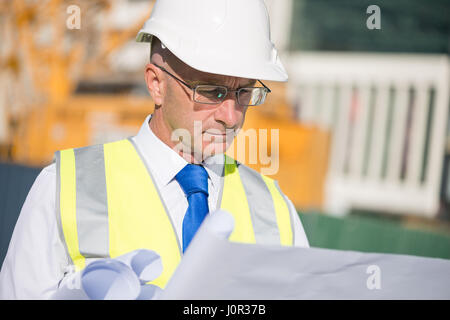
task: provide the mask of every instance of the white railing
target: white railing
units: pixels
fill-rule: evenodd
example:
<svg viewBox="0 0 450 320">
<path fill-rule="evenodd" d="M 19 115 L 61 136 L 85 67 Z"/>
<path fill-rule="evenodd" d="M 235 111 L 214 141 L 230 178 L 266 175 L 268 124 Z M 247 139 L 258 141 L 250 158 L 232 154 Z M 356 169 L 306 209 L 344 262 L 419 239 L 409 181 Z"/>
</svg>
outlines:
<svg viewBox="0 0 450 320">
<path fill-rule="evenodd" d="M 289 95 L 296 108 L 299 119 L 304 124 L 316 125 L 332 132 L 332 140 L 329 164 L 324 193 L 324 211 L 340 216 L 355 208 L 432 217 L 438 212 L 440 183 L 442 170 L 449 102 L 449 58 L 443 55 L 381 54 L 309 52 L 289 56 L 288 66 L 290 74 Z"/>
</svg>

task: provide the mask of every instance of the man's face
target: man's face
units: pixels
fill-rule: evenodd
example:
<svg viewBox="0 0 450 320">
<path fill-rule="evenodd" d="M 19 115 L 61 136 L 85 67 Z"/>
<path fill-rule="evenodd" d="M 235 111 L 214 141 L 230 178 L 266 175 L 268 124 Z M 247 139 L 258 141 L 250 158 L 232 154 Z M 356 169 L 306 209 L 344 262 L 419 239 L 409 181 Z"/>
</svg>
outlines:
<svg viewBox="0 0 450 320">
<path fill-rule="evenodd" d="M 193 91 L 169 75 L 165 73 L 166 85 L 163 104 L 160 109 L 167 128 L 171 131 L 171 139 L 173 143 L 195 154 L 196 159 L 204 159 L 215 154 L 224 153 L 243 124 L 247 107 L 239 105 L 234 92 L 229 93 L 221 103 L 214 105 L 200 103 L 193 101 Z M 180 61 L 164 66 L 167 70 L 193 87 L 200 84 L 221 85 L 234 90 L 238 88 L 254 86 L 255 80 L 210 74 L 193 69 Z M 184 139 L 179 139 L 180 135 Z M 191 139 L 186 139 L 187 135 Z"/>
</svg>

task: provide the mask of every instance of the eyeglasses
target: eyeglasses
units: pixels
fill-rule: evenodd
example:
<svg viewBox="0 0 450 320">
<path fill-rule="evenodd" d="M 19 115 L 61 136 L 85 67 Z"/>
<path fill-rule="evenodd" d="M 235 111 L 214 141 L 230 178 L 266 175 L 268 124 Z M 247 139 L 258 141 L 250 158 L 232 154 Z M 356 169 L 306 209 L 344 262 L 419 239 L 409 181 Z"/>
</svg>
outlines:
<svg viewBox="0 0 450 320">
<path fill-rule="evenodd" d="M 235 90 L 231 90 L 225 86 L 215 85 L 200 85 L 192 86 L 175 76 L 163 67 L 153 63 L 157 67 L 193 91 L 193 101 L 204 104 L 220 104 L 225 99 L 229 92 L 235 92 L 238 104 L 242 106 L 255 106 L 263 104 L 266 98 L 267 94 L 271 92 L 271 90 L 259 80 L 257 81 L 264 87 L 245 87 Z"/>
</svg>

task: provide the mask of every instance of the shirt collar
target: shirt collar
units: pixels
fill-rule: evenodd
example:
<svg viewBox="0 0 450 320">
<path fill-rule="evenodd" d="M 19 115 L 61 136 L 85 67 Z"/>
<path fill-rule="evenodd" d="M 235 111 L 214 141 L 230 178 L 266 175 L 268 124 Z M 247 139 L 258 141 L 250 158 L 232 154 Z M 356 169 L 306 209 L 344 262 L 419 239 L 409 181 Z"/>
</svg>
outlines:
<svg viewBox="0 0 450 320">
<path fill-rule="evenodd" d="M 149 125 L 150 120 L 152 115 L 148 115 L 134 139 L 146 162 L 152 173 L 161 185 L 167 185 L 188 162 L 162 141 L 153 133 Z M 220 180 L 223 174 L 223 161 L 218 160 L 224 157 L 222 153 L 211 157 L 205 160 L 203 164 L 214 187 L 216 188 L 220 186 Z"/>
</svg>

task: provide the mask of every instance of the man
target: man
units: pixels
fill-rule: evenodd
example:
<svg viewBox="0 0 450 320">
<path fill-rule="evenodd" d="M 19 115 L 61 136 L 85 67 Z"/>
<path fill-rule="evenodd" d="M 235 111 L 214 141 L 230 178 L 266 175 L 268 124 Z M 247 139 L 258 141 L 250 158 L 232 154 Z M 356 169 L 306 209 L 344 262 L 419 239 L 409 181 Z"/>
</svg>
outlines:
<svg viewBox="0 0 450 320">
<path fill-rule="evenodd" d="M 267 12 L 262 0 L 158 0 L 154 6 L 151 16 L 137 37 L 138 41 L 151 43 L 150 61 L 145 67 L 145 78 L 148 89 L 155 103 L 155 112 L 145 120 L 138 134 L 131 138 L 101 145 L 57 151 L 54 163 L 43 169 L 31 189 L 20 214 L 0 276 L 0 298 L 50 298 L 63 278 L 75 270 L 81 270 L 93 259 L 113 257 L 141 248 L 153 249 L 161 255 L 164 270 L 154 284 L 164 287 L 206 215 L 220 208 L 230 212 L 236 223 L 230 241 L 254 243 L 309 246 L 296 210 L 291 203 L 281 192 L 276 182 L 223 155 L 238 130 L 242 127 L 248 107 L 262 104 L 270 90 L 260 80 L 284 81 L 288 78 L 271 41 Z"/>
</svg>

